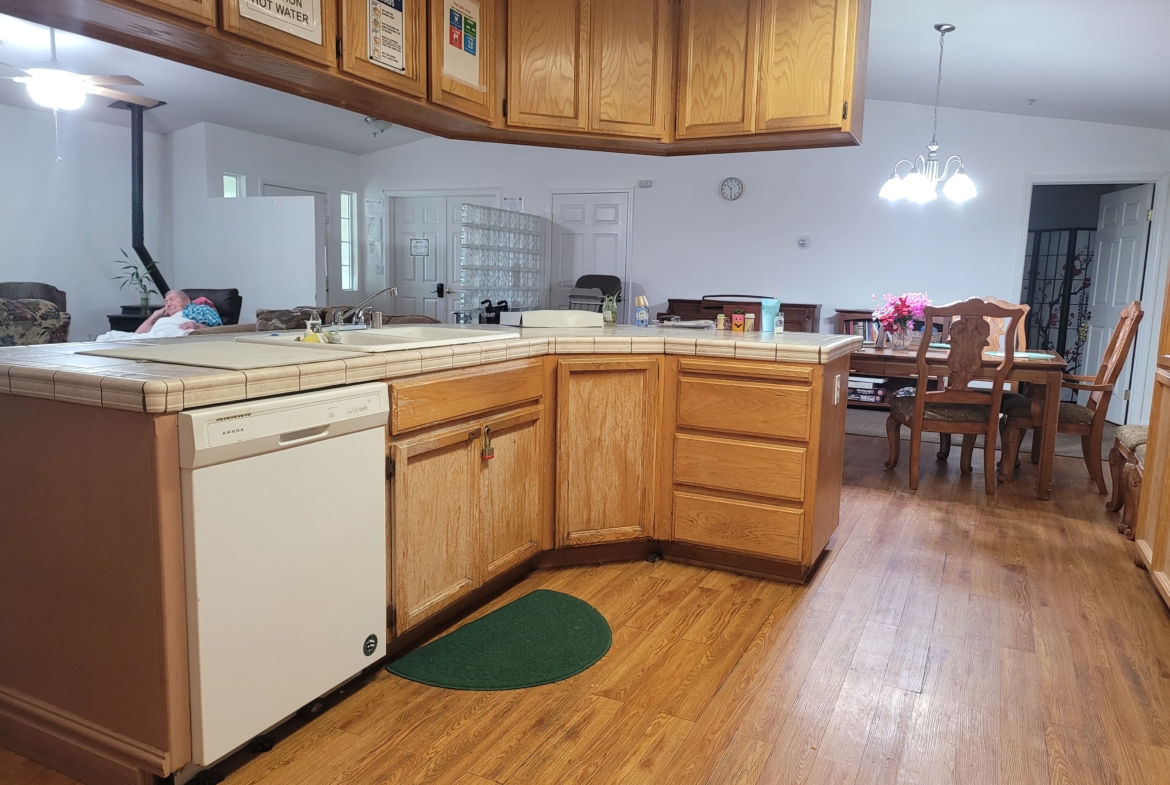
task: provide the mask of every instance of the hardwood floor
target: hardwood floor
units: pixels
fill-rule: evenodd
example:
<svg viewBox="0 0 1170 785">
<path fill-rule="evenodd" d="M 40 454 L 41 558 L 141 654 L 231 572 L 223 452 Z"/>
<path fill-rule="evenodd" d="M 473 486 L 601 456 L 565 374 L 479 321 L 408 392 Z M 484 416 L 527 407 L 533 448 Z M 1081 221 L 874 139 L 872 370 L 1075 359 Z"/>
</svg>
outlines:
<svg viewBox="0 0 1170 785">
<path fill-rule="evenodd" d="M 538 572 L 482 610 L 486 612 L 538 587 L 580 596 L 602 611 L 614 630 L 613 650 L 592 669 L 561 683 L 506 693 L 444 691 L 381 673 L 279 741 L 270 753 L 246 757 L 225 785 L 421 783 L 459 785 L 597 783 L 811 783 L 829 785 L 1019 783 L 1023 785 L 1142 784 L 1170 782 L 1170 617 L 1095 493 L 1079 459 L 1057 458 L 1052 502 L 1033 497 L 1035 467 L 1025 462 L 1015 481 L 988 498 L 979 472 L 960 477 L 957 451 L 948 466 L 924 456 L 920 491 L 909 495 L 905 468 L 884 472 L 884 440 L 849 436 L 841 527 L 809 585 L 791 586 L 672 563 L 626 563 Z M 14 785 L 68 785 L 71 781 L 0 749 L 0 781 Z"/>
</svg>

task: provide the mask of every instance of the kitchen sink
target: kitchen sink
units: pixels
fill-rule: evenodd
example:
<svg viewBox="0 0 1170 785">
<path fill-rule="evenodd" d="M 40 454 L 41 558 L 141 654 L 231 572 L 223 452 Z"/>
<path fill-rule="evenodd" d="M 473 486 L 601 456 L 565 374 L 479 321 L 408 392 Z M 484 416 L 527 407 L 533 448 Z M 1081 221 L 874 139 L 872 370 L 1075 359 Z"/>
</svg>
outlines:
<svg viewBox="0 0 1170 785">
<path fill-rule="evenodd" d="M 385 352 L 519 338 L 519 332 L 507 330 L 495 330 L 471 327 L 434 325 L 402 325 L 371 329 L 346 329 L 336 331 L 341 343 L 302 343 L 303 331 L 287 331 L 238 336 L 235 340 L 241 342 L 300 347 L 310 349 L 335 350 L 357 352 Z"/>
</svg>

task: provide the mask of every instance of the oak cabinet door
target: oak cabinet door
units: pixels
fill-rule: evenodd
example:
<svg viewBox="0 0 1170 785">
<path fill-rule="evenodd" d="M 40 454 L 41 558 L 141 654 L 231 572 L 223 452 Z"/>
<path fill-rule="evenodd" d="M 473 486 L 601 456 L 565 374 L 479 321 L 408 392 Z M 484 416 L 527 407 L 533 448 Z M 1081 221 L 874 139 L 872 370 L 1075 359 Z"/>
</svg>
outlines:
<svg viewBox="0 0 1170 785">
<path fill-rule="evenodd" d="M 845 107 L 848 66 L 853 62 L 852 49 L 857 43 L 850 40 L 851 16 L 857 14 L 853 4 L 863 0 L 762 0 L 762 26 L 760 38 L 758 95 L 755 130 L 762 132 L 808 129 L 833 129 L 842 127 L 847 113 Z"/>
<path fill-rule="evenodd" d="M 272 47 L 322 65 L 335 66 L 337 62 L 337 5 L 335 0 L 222 0 L 222 26 L 224 30 L 252 41 Z"/>
<path fill-rule="evenodd" d="M 600 133 L 638 136 L 661 137 L 665 129 L 665 116 L 670 104 L 667 97 L 669 91 L 671 40 L 669 24 L 670 12 L 666 0 L 589 0 L 591 54 L 590 129 Z"/>
<path fill-rule="evenodd" d="M 499 9 L 497 3 L 503 0 L 430 0 L 430 101 L 478 119 L 490 122 L 496 118 L 499 106 L 496 97 L 496 73 Z"/>
<path fill-rule="evenodd" d="M 585 130 L 588 126 L 588 85 L 589 49 L 588 44 L 589 0 L 508 0 L 508 96 L 507 125 L 533 128 Z"/>
<path fill-rule="evenodd" d="M 478 515 L 478 480 L 480 456 L 480 428 L 469 426 L 442 430 L 390 444 L 395 471 L 392 483 L 391 536 L 392 604 L 396 612 L 396 633 L 400 634 L 442 610 L 477 586 L 477 561 L 476 522 Z"/>
<path fill-rule="evenodd" d="M 482 549 L 481 560 L 484 565 L 483 581 L 487 581 L 528 559 L 539 552 L 541 539 L 541 479 L 547 475 L 544 469 L 545 457 L 541 448 L 541 408 L 534 407 L 484 420 L 484 445 L 490 443 L 494 455 L 490 460 L 481 456 L 479 481 L 480 523 Z"/>
<path fill-rule="evenodd" d="M 341 69 L 367 81 L 414 96 L 425 97 L 427 91 L 426 68 L 426 31 L 427 0 L 340 0 L 342 40 Z"/>
<path fill-rule="evenodd" d="M 699 0 L 682 0 L 681 11 L 677 118 L 676 131 L 678 138 L 693 138 L 747 135 L 754 131 L 759 27 L 759 0 L 721 0 L 714 2 Z"/>
<path fill-rule="evenodd" d="M 661 366 L 659 358 L 560 359 L 558 370 L 557 399 L 556 516 L 558 546 L 579 545 L 649 538 L 654 522 L 657 425 L 660 410 Z"/>
<path fill-rule="evenodd" d="M 149 7 L 214 27 L 216 23 L 216 0 L 135 0 L 140 5 Z"/>
</svg>

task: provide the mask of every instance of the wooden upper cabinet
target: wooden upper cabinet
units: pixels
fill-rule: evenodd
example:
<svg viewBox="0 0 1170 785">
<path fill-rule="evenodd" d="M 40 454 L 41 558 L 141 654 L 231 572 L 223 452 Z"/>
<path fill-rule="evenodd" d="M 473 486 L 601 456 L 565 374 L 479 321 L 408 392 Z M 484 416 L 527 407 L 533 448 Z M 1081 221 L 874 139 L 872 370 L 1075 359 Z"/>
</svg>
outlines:
<svg viewBox="0 0 1170 785">
<path fill-rule="evenodd" d="M 680 26 L 677 125 L 676 133 L 679 138 L 742 135 L 753 133 L 757 75 L 756 67 L 759 32 L 759 0 L 682 0 Z"/>
<path fill-rule="evenodd" d="M 426 34 L 427 0 L 340 0 L 342 40 L 341 68 L 348 73 L 373 83 L 419 97 L 425 97 L 427 90 L 426 70 L 427 64 Z"/>
<path fill-rule="evenodd" d="M 335 66 L 337 61 L 337 3 L 333 0 L 222 0 L 222 26 L 224 30 L 242 37 L 298 56 L 322 65 Z"/>
<path fill-rule="evenodd" d="M 762 5 L 756 131 L 767 132 L 806 129 L 837 129 L 843 127 L 847 114 L 845 108 L 847 83 L 852 83 L 847 72 L 853 61 L 850 33 L 856 29 L 857 3 L 865 0 L 761 0 Z"/>
<path fill-rule="evenodd" d="M 499 109 L 496 93 L 496 70 L 499 12 L 498 0 L 430 0 L 430 100 L 434 103 L 489 122 L 497 117 Z"/>
<path fill-rule="evenodd" d="M 669 29 L 670 12 L 667 0 L 589 0 L 591 50 L 590 129 L 600 133 L 660 137 L 664 134 L 669 91 L 671 40 Z"/>
<path fill-rule="evenodd" d="M 586 130 L 588 126 L 588 24 L 589 0 L 508 0 L 508 96 L 507 125 L 538 128 Z"/>
<path fill-rule="evenodd" d="M 140 5 L 156 9 L 214 27 L 216 23 L 216 0 L 134 0 Z"/>
</svg>

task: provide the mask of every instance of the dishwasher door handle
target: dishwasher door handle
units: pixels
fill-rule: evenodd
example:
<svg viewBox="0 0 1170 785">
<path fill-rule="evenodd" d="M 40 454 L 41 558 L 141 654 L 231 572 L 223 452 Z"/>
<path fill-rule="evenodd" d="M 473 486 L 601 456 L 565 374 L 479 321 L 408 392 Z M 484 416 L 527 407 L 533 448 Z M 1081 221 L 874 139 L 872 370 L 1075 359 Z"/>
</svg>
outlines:
<svg viewBox="0 0 1170 785">
<path fill-rule="evenodd" d="M 328 435 L 330 427 L 327 423 L 326 425 L 281 434 L 278 441 L 279 445 L 283 447 L 310 441 Z"/>
</svg>

